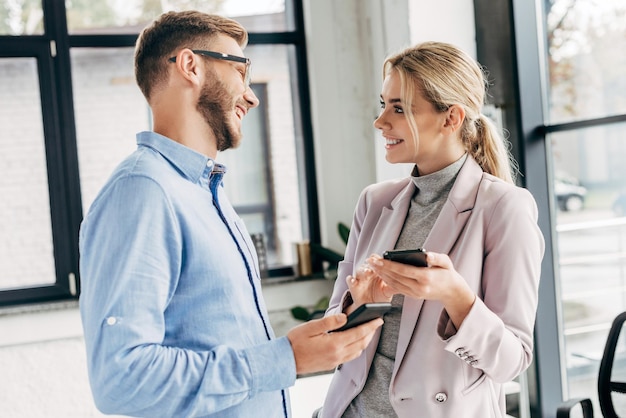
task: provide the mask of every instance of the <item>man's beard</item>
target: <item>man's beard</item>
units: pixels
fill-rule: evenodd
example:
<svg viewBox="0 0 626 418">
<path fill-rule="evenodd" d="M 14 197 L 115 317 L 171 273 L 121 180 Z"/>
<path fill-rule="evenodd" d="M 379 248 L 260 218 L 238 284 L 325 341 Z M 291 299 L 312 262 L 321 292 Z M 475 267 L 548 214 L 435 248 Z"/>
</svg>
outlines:
<svg viewBox="0 0 626 418">
<path fill-rule="evenodd" d="M 232 148 L 236 148 L 239 144 L 242 136 L 240 131 L 236 131 L 231 122 L 232 115 L 234 108 L 233 100 L 224 83 L 217 79 L 216 74 L 212 82 L 206 82 L 201 91 L 197 104 L 197 108 L 213 131 L 215 136 L 217 151 L 223 151 Z"/>
</svg>

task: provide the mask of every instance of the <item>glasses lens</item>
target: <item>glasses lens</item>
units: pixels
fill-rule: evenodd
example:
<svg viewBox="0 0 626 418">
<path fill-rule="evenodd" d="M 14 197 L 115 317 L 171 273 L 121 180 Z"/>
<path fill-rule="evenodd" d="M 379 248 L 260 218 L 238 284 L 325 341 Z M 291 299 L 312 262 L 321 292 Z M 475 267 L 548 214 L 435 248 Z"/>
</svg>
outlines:
<svg viewBox="0 0 626 418">
<path fill-rule="evenodd" d="M 251 64 L 249 60 L 246 65 L 245 80 L 244 79 L 245 84 L 247 87 L 250 86 L 251 76 L 251 72 L 250 70 Z"/>
</svg>

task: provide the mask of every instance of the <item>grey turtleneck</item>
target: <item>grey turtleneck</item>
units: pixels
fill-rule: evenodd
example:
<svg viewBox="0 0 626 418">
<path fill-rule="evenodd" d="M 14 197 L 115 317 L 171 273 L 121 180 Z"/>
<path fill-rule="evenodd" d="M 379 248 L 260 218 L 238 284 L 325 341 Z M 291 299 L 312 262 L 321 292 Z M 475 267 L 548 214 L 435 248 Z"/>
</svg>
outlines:
<svg viewBox="0 0 626 418">
<path fill-rule="evenodd" d="M 398 294 L 392 297 L 393 310 L 385 315 L 378 346 L 370 368 L 369 374 L 364 388 L 351 403 L 344 413 L 342 418 L 387 418 L 396 416 L 389 399 L 389 388 L 394 366 L 404 295 Z M 394 249 L 414 249 L 423 245 L 439 214 L 455 181 L 456 177 L 466 158 L 466 154 L 451 165 L 431 174 L 419 176 L 417 165 L 413 170 L 411 178 L 416 188 L 410 204 L 406 219 Z"/>
</svg>

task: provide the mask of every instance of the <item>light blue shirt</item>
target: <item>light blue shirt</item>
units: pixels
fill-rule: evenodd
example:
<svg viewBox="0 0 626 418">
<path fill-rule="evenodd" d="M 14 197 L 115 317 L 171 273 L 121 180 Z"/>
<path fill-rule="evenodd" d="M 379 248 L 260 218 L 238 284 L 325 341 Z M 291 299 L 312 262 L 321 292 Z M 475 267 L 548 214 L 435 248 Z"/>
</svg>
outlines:
<svg viewBox="0 0 626 418">
<path fill-rule="evenodd" d="M 295 383 L 296 372 L 293 352 L 287 337 L 274 338 L 262 295 L 257 256 L 247 230 L 227 199 L 221 182 L 226 168 L 182 145 L 153 132 L 142 132 L 137 135 L 138 149 L 119 165 L 94 201 L 81 226 L 80 234 L 81 314 L 86 344 L 89 378 L 96 405 L 104 413 L 152 417 L 290 417 L 287 388 Z"/>
</svg>

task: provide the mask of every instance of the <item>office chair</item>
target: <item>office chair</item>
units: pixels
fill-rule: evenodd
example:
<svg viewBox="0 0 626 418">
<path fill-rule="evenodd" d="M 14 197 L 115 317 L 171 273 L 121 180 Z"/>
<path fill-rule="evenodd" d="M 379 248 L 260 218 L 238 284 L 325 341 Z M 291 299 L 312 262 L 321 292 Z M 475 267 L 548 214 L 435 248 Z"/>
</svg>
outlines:
<svg viewBox="0 0 626 418">
<path fill-rule="evenodd" d="M 598 396 L 600 408 L 604 418 L 620 418 L 616 413 L 612 395 L 614 393 L 626 394 L 626 382 L 612 381 L 612 373 L 617 345 L 624 322 L 626 322 L 626 312 L 622 312 L 614 320 L 609 332 L 601 361 L 598 376 Z M 574 398 L 563 403 L 557 410 L 557 414 L 556 418 L 569 418 L 572 410 L 576 405 L 580 404 L 583 414 L 583 418 L 594 418 L 592 401 L 588 398 Z"/>
</svg>

